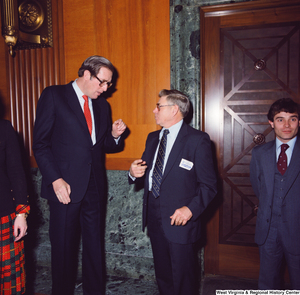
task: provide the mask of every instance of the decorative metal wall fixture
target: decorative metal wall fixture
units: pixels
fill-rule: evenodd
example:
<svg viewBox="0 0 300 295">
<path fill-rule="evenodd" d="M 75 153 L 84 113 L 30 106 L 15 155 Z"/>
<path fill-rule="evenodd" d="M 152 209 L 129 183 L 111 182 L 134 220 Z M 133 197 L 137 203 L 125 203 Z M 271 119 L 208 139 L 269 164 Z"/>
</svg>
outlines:
<svg viewBox="0 0 300 295">
<path fill-rule="evenodd" d="M 9 52 L 13 57 L 16 50 L 48 47 L 53 47 L 52 28 L 52 21 L 51 0 L 1 0 L 2 22 L 2 34 L 6 43 L 9 48 Z"/>
</svg>

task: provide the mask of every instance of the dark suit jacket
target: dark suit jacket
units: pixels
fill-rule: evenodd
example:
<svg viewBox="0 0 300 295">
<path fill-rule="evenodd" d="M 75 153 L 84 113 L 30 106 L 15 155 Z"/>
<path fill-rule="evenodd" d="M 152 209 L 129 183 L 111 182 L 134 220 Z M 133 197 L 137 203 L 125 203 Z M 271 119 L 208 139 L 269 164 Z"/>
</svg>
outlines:
<svg viewBox="0 0 300 295">
<path fill-rule="evenodd" d="M 33 149 L 36 161 L 42 174 L 42 197 L 54 201 L 58 201 L 52 187 L 52 182 L 59 178 L 63 178 L 71 187 L 71 202 L 80 202 L 86 192 L 92 168 L 99 192 L 105 197 L 106 187 L 105 153 L 109 153 L 121 151 L 123 147 L 123 142 L 122 137 L 117 146 L 111 134 L 112 123 L 109 104 L 105 99 L 101 97 L 92 100 L 95 123 L 96 139 L 95 146 L 92 142 L 84 115 L 71 81 L 68 85 L 60 85 L 47 87 L 43 92 L 38 102 L 36 116 L 33 138 Z"/>
<path fill-rule="evenodd" d="M 193 243 L 200 238 L 201 232 L 200 216 L 210 202 L 215 196 L 217 191 L 216 178 L 212 157 L 210 137 L 205 133 L 191 127 L 185 123 L 183 123 L 170 153 L 165 169 L 160 189 L 160 205 L 163 229 L 166 236 L 171 242 L 183 244 Z M 149 173 L 153 164 L 154 156 L 159 140 L 159 130 L 149 134 L 146 143 L 146 148 L 141 158 L 146 162 L 148 167 L 145 174 L 144 187 L 143 216 L 143 231 L 147 222 L 147 203 L 149 188 Z M 171 226 L 171 221 L 170 217 L 175 211 L 175 210 L 187 205 L 192 212 L 193 216 L 185 226 Z M 183 158 L 193 163 L 192 169 L 188 170 L 180 167 L 180 163 Z"/>
<path fill-rule="evenodd" d="M 254 148 L 252 152 L 252 157 L 250 165 L 250 176 L 253 189 L 259 200 L 259 205 L 257 215 L 255 241 L 258 245 L 264 244 L 268 235 L 272 214 L 272 209 L 274 190 L 274 180 L 276 168 L 276 144 L 274 140 L 261 146 Z M 289 252 L 295 255 L 300 255 L 300 138 L 298 137 L 295 145 L 290 163 L 287 170 L 288 176 L 286 186 L 286 193 L 283 200 L 281 210 L 281 214 L 283 230 L 282 232 L 284 245 Z"/>
<path fill-rule="evenodd" d="M 26 179 L 23 167 L 22 162 L 19 143 L 16 133 L 10 122 L 6 120 L 0 120 L 0 217 L 6 216 L 14 212 L 15 212 L 16 206 L 20 204 L 27 204 L 27 186 Z"/>
</svg>

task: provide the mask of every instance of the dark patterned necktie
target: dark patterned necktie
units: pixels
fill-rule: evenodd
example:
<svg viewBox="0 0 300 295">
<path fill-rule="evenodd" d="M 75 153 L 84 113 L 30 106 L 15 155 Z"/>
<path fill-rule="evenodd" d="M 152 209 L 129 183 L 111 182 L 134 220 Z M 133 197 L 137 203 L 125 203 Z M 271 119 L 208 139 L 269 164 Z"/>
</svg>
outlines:
<svg viewBox="0 0 300 295">
<path fill-rule="evenodd" d="M 165 155 L 167 142 L 167 136 L 170 130 L 166 129 L 165 129 L 163 133 L 163 135 L 160 142 L 156 160 L 153 172 L 152 179 L 152 193 L 156 199 L 159 196 L 161 180 L 162 180 L 163 171 Z"/>
<path fill-rule="evenodd" d="M 289 147 L 290 146 L 286 144 L 282 144 L 281 147 L 281 151 L 278 159 L 277 166 L 278 170 L 283 176 L 286 171 L 287 167 L 287 158 L 286 151 Z"/>
<path fill-rule="evenodd" d="M 84 95 L 83 94 L 84 101 L 85 99 L 84 106 L 84 113 L 87 123 L 90 135 L 91 135 L 92 131 L 92 120 L 91 113 L 89 107 L 88 100 L 88 96 Z"/>
</svg>

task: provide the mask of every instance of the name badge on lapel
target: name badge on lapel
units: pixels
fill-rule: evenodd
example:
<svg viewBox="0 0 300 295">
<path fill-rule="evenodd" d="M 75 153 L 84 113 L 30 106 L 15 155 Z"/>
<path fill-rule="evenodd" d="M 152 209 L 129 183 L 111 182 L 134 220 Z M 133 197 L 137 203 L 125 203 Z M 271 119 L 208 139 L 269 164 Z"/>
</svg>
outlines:
<svg viewBox="0 0 300 295">
<path fill-rule="evenodd" d="M 185 159 L 182 159 L 180 163 L 179 167 L 183 168 L 187 170 L 191 170 L 193 166 L 193 163 Z"/>
</svg>

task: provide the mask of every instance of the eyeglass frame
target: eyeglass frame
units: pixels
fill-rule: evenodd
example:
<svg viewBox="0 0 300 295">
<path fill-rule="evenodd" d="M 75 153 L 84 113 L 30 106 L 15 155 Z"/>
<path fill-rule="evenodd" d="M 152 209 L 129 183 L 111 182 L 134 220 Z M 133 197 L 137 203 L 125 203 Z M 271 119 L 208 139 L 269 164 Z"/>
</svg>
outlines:
<svg viewBox="0 0 300 295">
<path fill-rule="evenodd" d="M 104 81 L 100 80 L 97 76 L 93 76 L 99 81 L 99 86 L 102 87 L 106 84 L 103 83 L 106 83 L 107 87 L 108 88 L 109 88 L 114 84 L 112 82 Z"/>
<path fill-rule="evenodd" d="M 166 105 L 161 105 L 158 103 L 157 102 L 156 107 L 158 110 L 159 112 L 161 107 L 169 106 L 173 106 L 176 104 L 172 104 L 168 105 L 170 104 Z"/>
</svg>

